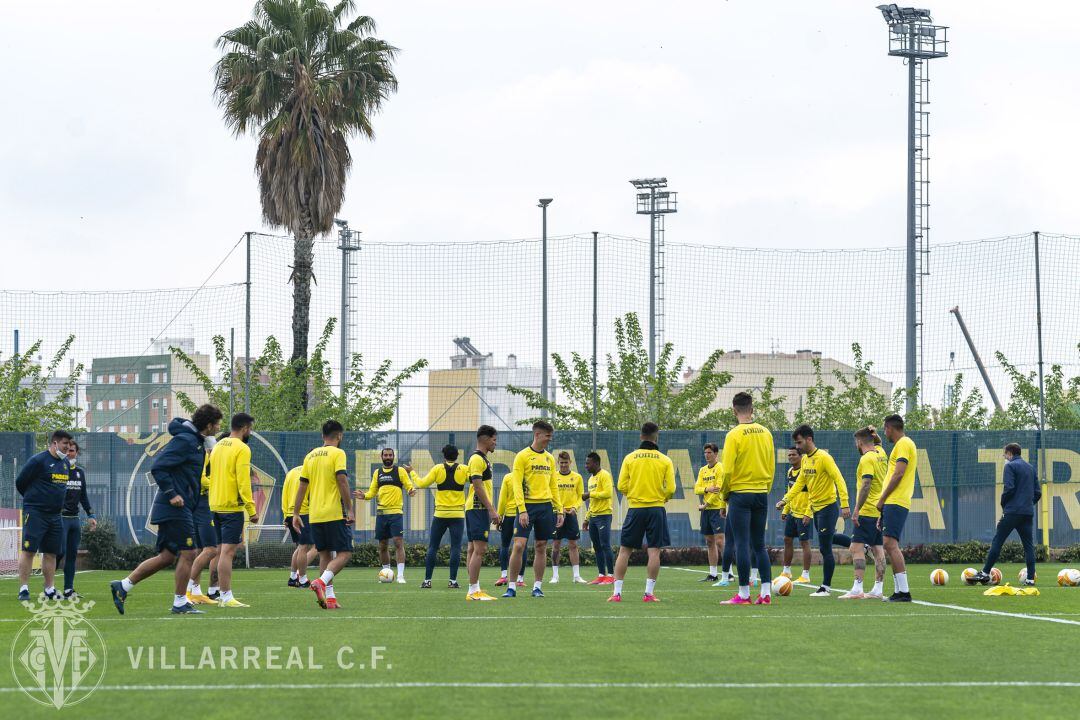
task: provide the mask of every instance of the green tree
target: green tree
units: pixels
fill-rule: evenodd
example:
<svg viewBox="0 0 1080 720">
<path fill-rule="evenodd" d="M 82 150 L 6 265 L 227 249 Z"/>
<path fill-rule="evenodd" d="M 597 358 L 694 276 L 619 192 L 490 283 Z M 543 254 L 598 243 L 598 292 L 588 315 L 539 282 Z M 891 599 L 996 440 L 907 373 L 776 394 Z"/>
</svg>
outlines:
<svg viewBox="0 0 1080 720">
<path fill-rule="evenodd" d="M 356 8 L 353 0 L 343 0 L 332 7 L 319 0 L 257 0 L 251 21 L 224 33 L 217 43 L 224 53 L 216 66 L 216 94 L 228 127 L 238 136 L 251 132 L 259 137 L 255 162 L 264 220 L 272 226 L 286 228 L 295 238 L 291 281 L 294 285 L 292 326 L 293 344 L 291 361 L 299 378 L 307 359 L 314 238 L 330 231 L 343 200 L 346 179 L 352 163 L 346 139 L 352 135 L 374 138 L 372 118 L 398 86 L 392 67 L 398 49 L 375 37 L 375 21 L 362 15 L 346 21 Z"/>
<path fill-rule="evenodd" d="M 79 408 L 73 403 L 76 385 L 84 367 L 81 363 L 76 365 L 51 400 L 46 400 L 49 382 L 74 343 L 75 335 L 69 335 L 45 368 L 33 360 L 40 351 L 42 341 L 38 340 L 23 353 L 16 353 L 0 363 L 0 432 L 44 432 L 59 428 L 74 429 Z"/>
<path fill-rule="evenodd" d="M 957 373 L 946 395 L 947 401 L 939 408 L 930 408 L 932 428 L 936 430 L 986 430 L 989 422 L 989 411 L 984 404 L 984 398 L 978 388 L 972 388 L 965 396 L 963 390 L 963 374 Z"/>
<path fill-rule="evenodd" d="M 392 372 L 390 360 L 383 361 L 370 376 L 364 374 L 361 354 L 353 354 L 343 398 L 331 378 L 331 368 L 325 354 L 336 325 L 336 318 L 329 318 L 302 373 L 295 372 L 295 366 L 285 359 L 280 343 L 272 336 L 267 338 L 263 351 L 251 364 L 252 377 L 250 411 L 256 419 L 256 429 L 267 431 L 316 431 L 328 419 L 337 419 L 349 430 L 372 430 L 386 424 L 393 418 L 399 387 L 428 364 L 425 359 L 418 360 L 399 372 Z M 219 385 L 179 348 L 170 348 L 179 361 L 189 370 L 208 396 L 208 401 L 224 410 L 228 408 L 231 388 L 237 410 L 245 406 L 244 368 L 234 366 L 227 351 L 224 336 L 215 336 L 213 342 L 215 359 L 223 382 Z M 187 393 L 177 392 L 177 399 L 188 413 L 195 411 L 195 404 Z"/>
<path fill-rule="evenodd" d="M 1013 386 L 1008 404 L 1003 413 L 997 413 L 991 423 L 991 429 L 1038 429 L 1040 412 L 1040 396 L 1036 370 L 1025 373 L 1009 361 L 1001 351 L 994 354 L 1011 381 Z M 1045 410 L 1045 425 L 1047 429 L 1064 430 L 1080 430 L 1080 375 L 1068 379 L 1061 364 L 1052 364 L 1049 373 L 1044 376 Z M 1080 352 L 1080 343 L 1077 348 Z"/>
</svg>

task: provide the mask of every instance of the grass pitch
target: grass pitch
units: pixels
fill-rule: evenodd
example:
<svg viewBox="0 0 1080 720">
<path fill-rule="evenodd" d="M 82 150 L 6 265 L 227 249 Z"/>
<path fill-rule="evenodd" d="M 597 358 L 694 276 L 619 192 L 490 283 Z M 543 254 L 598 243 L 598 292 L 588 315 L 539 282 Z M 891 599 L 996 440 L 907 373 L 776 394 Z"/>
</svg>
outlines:
<svg viewBox="0 0 1080 720">
<path fill-rule="evenodd" d="M 546 599 L 530 598 L 526 586 L 517 599 L 466 603 L 463 591 L 446 590 L 446 568 L 437 569 L 432 590 L 419 589 L 423 569 L 407 569 L 408 585 L 376 583 L 376 568 L 349 568 L 335 581 L 342 610 L 321 611 L 311 592 L 286 587 L 287 572 L 277 570 L 237 571 L 233 593 L 251 608 L 230 610 L 210 606 L 204 616 L 170 616 L 171 574 L 160 574 L 138 586 L 128 599 L 127 614 L 121 618 L 112 606 L 107 583 L 123 573 L 81 572 L 75 588 L 97 603 L 88 616 L 108 646 L 108 668 L 98 689 L 63 714 L 84 718 L 155 717 L 289 718 L 327 715 L 351 717 L 717 717 L 739 713 L 828 714 L 834 717 L 977 717 L 989 712 L 1017 717 L 1075 717 L 1080 698 L 1080 588 L 1058 588 L 1054 581 L 1059 566 L 1042 565 L 1039 597 L 983 597 L 981 588 L 960 583 L 961 566 L 949 566 L 950 585 L 931 587 L 928 566 L 909 567 L 914 605 L 807 597 L 812 588 L 799 586 L 769 607 L 721 607 L 732 590 L 701 583 L 702 568 L 664 568 L 657 587 L 660 604 L 641 603 L 645 568 L 630 568 L 622 604 L 606 603 L 611 588 L 568 584 L 569 567 L 558 585 L 545 584 Z M 0 697 L 5 718 L 57 717 L 57 710 L 34 703 L 16 685 L 11 664 L 21 662 L 14 643 L 29 615 L 17 601 L 15 580 L 0 580 Z M 842 567 L 833 584 L 839 589 L 850 587 L 851 567 Z M 497 572 L 485 567 L 481 583 L 493 595 Z M 1003 565 L 1004 578 L 1014 582 L 1019 566 Z M 235 669 L 222 660 L 235 647 Z"/>
</svg>

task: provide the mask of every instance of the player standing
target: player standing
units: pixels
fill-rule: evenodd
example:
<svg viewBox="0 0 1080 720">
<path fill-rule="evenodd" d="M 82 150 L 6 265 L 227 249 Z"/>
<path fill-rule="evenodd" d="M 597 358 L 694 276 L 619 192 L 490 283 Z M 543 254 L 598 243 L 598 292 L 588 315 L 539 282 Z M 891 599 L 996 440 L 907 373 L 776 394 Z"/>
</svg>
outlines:
<svg viewBox="0 0 1080 720">
<path fill-rule="evenodd" d="M 719 495 L 719 474 L 723 468 L 718 461 L 719 447 L 714 443 L 707 443 L 704 447 L 705 464 L 699 470 L 694 489 L 695 494 L 699 496 L 700 531 L 706 542 L 709 567 L 709 574 L 700 582 L 718 582 L 718 564 L 724 541 L 723 531 L 726 520 L 721 515 L 721 511 L 727 505 Z"/>
<path fill-rule="evenodd" d="M 613 509 L 614 483 L 611 473 L 602 468 L 599 454 L 594 451 L 586 456 L 586 469 L 590 474 L 588 490 L 582 497 L 588 504 L 584 527 L 589 533 L 597 564 L 598 577 L 588 583 L 591 585 L 614 584 L 614 559 L 610 537 Z"/>
<path fill-rule="evenodd" d="M 403 536 L 403 513 L 404 497 L 406 493 L 411 497 L 415 495 L 414 484 L 417 478 L 409 464 L 399 466 L 395 464 L 395 450 L 386 446 L 379 455 L 383 466 L 373 472 L 371 483 L 366 493 L 358 489 L 353 496 L 366 501 L 377 498 L 375 536 L 379 544 L 379 557 L 383 569 L 390 569 L 389 543 L 392 538 L 395 545 L 395 555 L 397 566 L 397 582 L 404 585 L 405 555 Z"/>
<path fill-rule="evenodd" d="M 218 573 L 220 592 L 218 603 L 220 607 L 249 607 L 234 598 L 231 585 L 234 557 L 243 540 L 245 517 L 252 525 L 257 521 L 256 508 L 253 498 L 251 482 L 251 450 L 248 443 L 253 428 L 254 418 L 246 413 L 236 413 L 230 420 L 230 436 L 217 442 L 210 455 L 208 476 L 210 480 L 209 503 L 220 546 L 216 562 Z"/>
<path fill-rule="evenodd" d="M 761 590 L 755 604 L 771 604 L 771 566 L 764 539 L 768 508 L 768 495 L 774 479 L 776 458 L 772 434 L 767 428 L 753 421 L 753 398 L 748 392 L 739 392 L 733 398 L 733 408 L 738 425 L 727 433 L 722 453 L 721 496 L 729 504 L 726 513 L 730 518 L 736 546 L 736 561 L 739 579 L 738 593 L 722 604 L 752 604 L 749 595 L 750 588 L 751 566 L 756 564 L 760 572 Z"/>
<path fill-rule="evenodd" d="M 343 425 L 335 420 L 327 420 L 322 427 L 323 446 L 310 451 L 305 458 L 293 503 L 292 526 L 299 533 L 306 524 L 310 524 L 312 541 L 319 553 L 320 577 L 310 583 L 320 607 L 326 609 L 340 609 L 333 588 L 333 579 L 348 563 L 352 555 L 354 512 L 347 468 L 347 456 L 340 446 L 344 431 Z M 304 523 L 299 515 L 307 495 L 310 523 Z"/>
<path fill-rule="evenodd" d="M 1023 584 L 1027 586 L 1034 586 L 1036 582 L 1035 553 L 1032 537 L 1035 505 L 1040 501 L 1042 494 L 1033 468 L 1022 456 L 1021 446 L 1016 443 L 1010 443 L 1004 447 L 1005 466 L 1003 470 L 1003 489 L 1000 501 L 1002 513 L 982 570 L 977 573 L 974 580 L 984 585 L 991 581 L 989 573 L 998 559 L 1003 544 L 1012 532 L 1016 531 L 1023 547 L 1027 574 Z"/>
<path fill-rule="evenodd" d="M 785 522 L 784 537 L 783 571 L 781 575 L 791 579 L 791 567 L 794 555 L 793 542 L 796 537 L 800 539 L 802 562 L 802 572 L 797 582 L 810 583 L 811 544 L 813 524 L 803 522 L 804 518 L 810 516 L 809 497 L 804 485 L 803 491 L 781 507 L 781 519 Z M 794 446 L 787 450 L 787 459 L 790 466 L 787 472 L 786 490 L 790 491 L 798 479 L 801 466 L 802 456 Z"/>
<path fill-rule="evenodd" d="M 654 592 L 660 568 L 660 550 L 670 544 L 665 505 L 675 492 L 674 465 L 666 455 L 660 452 L 657 445 L 659 428 L 656 423 L 650 421 L 643 424 L 640 434 L 641 445 L 623 459 L 616 488 L 625 495 L 629 507 L 621 532 L 619 553 L 615 562 L 615 576 L 613 593 L 608 602 L 621 602 L 622 589 L 631 551 L 642 548 L 642 541 L 647 542 L 647 577 L 643 602 L 660 602 Z"/>
<path fill-rule="evenodd" d="M 448 444 L 442 448 L 443 462 L 433 467 L 425 476 L 416 482 L 417 488 L 423 488 L 436 484 L 434 516 L 431 521 L 429 543 L 426 558 L 426 569 L 421 588 L 427 589 L 432 587 L 432 577 L 440 544 L 444 535 L 449 531 L 450 539 L 449 578 L 448 587 L 452 589 L 460 588 L 457 578 L 460 561 L 460 553 L 465 521 L 465 488 L 468 483 L 469 470 L 456 462 L 459 456 L 458 448 Z"/>
<path fill-rule="evenodd" d="M 577 515 L 577 509 L 583 501 L 584 487 L 583 480 L 580 474 L 570 469 L 570 453 L 564 450 L 559 452 L 558 465 L 559 470 L 556 479 L 560 502 L 564 511 L 564 522 L 560 527 L 556 528 L 552 544 L 552 574 L 551 583 L 556 584 L 559 580 L 559 562 L 561 558 L 561 540 L 568 540 L 569 554 L 573 575 L 572 583 L 585 584 L 584 580 L 580 575 L 580 558 L 578 544 L 581 533 Z"/>
<path fill-rule="evenodd" d="M 84 469 L 76 464 L 80 449 L 78 443 L 71 439 L 67 452 L 70 468 L 70 474 L 61 515 L 62 528 L 61 549 L 63 557 L 57 557 L 57 563 L 63 562 L 64 584 L 63 598 L 67 600 L 76 600 L 80 597 L 75 593 L 73 585 L 75 577 L 77 556 L 81 537 L 81 525 L 79 517 L 80 504 L 87 514 L 89 530 L 95 530 L 97 522 L 89 501 L 87 493 L 86 477 Z"/>
<path fill-rule="evenodd" d="M 210 487 L 209 466 L 213 448 L 218 440 L 228 436 L 228 431 L 218 436 L 205 437 L 204 446 L 206 456 L 201 477 L 200 493 L 192 512 L 195 529 L 195 546 L 198 552 L 193 561 L 186 594 L 188 601 L 195 605 L 202 604 L 216 604 L 220 596 L 216 582 L 217 570 L 216 560 L 218 549 L 217 533 L 209 505 L 209 491 Z M 211 567 L 209 594 L 203 595 L 201 585 L 201 573 L 206 567 Z"/>
<path fill-rule="evenodd" d="M 295 501 L 303 466 L 297 466 L 288 471 L 284 480 L 281 497 L 282 516 L 287 524 L 291 539 L 295 546 L 290 560 L 290 575 L 287 586 L 305 589 L 310 588 L 310 582 L 307 576 L 307 568 L 310 563 L 310 553 L 314 548 L 310 526 L 308 494 L 305 491 L 299 513 L 303 525 L 298 532 L 289 521 L 293 514 Z"/>
<path fill-rule="evenodd" d="M 477 446 L 468 463 L 470 487 L 465 502 L 465 514 L 467 541 L 467 569 L 469 580 L 469 587 L 466 600 L 490 601 L 496 599 L 480 589 L 479 580 L 480 571 L 487 551 L 490 527 L 499 522 L 499 515 L 493 503 L 493 486 L 491 464 L 489 456 L 497 447 L 497 431 L 491 425 L 481 425 L 477 431 Z"/>
<path fill-rule="evenodd" d="M 34 455 L 23 465 L 16 478 L 16 487 L 23 500 L 23 528 L 18 567 L 20 587 L 18 595 L 19 601 L 30 601 L 28 583 L 35 555 L 40 551 L 42 555 L 41 569 L 44 581 L 44 598 L 51 600 L 59 599 L 54 585 L 57 556 L 62 554 L 62 513 L 71 477 L 68 449 L 73 437 L 65 431 L 57 429 L 50 437 L 48 449 Z"/>
<path fill-rule="evenodd" d="M 894 444 L 889 456 L 887 475 L 888 479 L 876 506 L 881 513 L 878 523 L 884 537 L 884 550 L 893 568 L 894 580 L 894 593 L 885 601 L 892 602 L 910 602 L 912 598 L 909 589 L 905 560 L 898 544 L 907 518 L 914 489 L 917 464 L 917 449 L 914 443 L 904 432 L 904 422 L 902 416 L 894 414 L 885 418 L 884 427 L 887 439 Z"/>
<path fill-rule="evenodd" d="M 854 434 L 856 447 L 861 454 L 857 470 L 857 496 L 852 516 L 854 527 L 851 545 L 855 579 L 852 589 L 839 599 L 882 599 L 885 560 L 882 533 L 878 525 L 880 514 L 876 506 L 880 496 L 888 465 L 888 459 L 881 446 L 881 441 L 874 426 L 858 429 Z M 872 591 L 865 594 L 863 582 L 866 567 L 865 550 L 866 545 L 871 548 L 875 560 L 876 578 Z"/>
</svg>

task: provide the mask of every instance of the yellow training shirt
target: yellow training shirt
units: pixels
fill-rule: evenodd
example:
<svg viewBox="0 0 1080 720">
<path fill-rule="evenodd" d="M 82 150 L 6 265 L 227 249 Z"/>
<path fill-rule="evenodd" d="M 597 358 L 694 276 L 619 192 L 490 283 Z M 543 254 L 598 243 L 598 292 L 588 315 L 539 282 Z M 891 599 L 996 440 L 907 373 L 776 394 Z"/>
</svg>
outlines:
<svg viewBox="0 0 1080 720">
<path fill-rule="evenodd" d="M 587 516 L 592 517 L 602 515 L 610 515 L 613 511 L 614 482 L 611 473 L 602 469 L 589 478 L 589 500 Z"/>
<path fill-rule="evenodd" d="M 584 485 L 582 476 L 574 470 L 566 475 L 556 472 L 555 476 L 557 485 L 560 503 L 564 511 L 578 508 L 583 502 L 582 497 L 584 490 Z"/>
<path fill-rule="evenodd" d="M 211 455 L 208 474 L 210 479 L 209 505 L 212 512 L 223 513 L 245 512 L 249 516 L 255 515 L 255 506 L 252 494 L 251 481 L 251 449 L 243 440 L 229 437 L 217 442 Z"/>
<path fill-rule="evenodd" d="M 880 511 L 875 507 L 880 498 L 887 472 L 888 459 L 882 447 L 876 444 L 873 449 L 863 454 L 859 460 L 857 472 L 857 497 L 861 494 L 865 486 L 869 484 L 869 490 L 865 500 L 859 511 L 859 516 L 872 517 L 880 517 Z"/>
<path fill-rule="evenodd" d="M 663 507 L 666 502 L 675 493 L 675 480 L 674 465 L 668 457 L 659 451 L 657 445 L 646 441 L 636 450 L 627 455 L 622 462 L 617 488 L 626 496 L 629 508 L 652 507 Z"/>
<path fill-rule="evenodd" d="M 798 478 L 793 487 L 788 490 L 784 497 L 784 501 L 790 503 L 795 499 L 796 494 L 802 492 L 804 488 L 809 493 L 809 508 L 811 512 L 816 512 L 836 502 L 839 496 L 841 507 L 846 508 L 850 505 L 845 481 L 835 461 L 827 451 L 818 448 L 813 452 L 803 456 Z"/>
<path fill-rule="evenodd" d="M 694 487 L 694 494 L 701 496 L 706 508 L 710 510 L 727 508 L 727 504 L 718 492 L 707 492 L 706 487 L 719 486 L 723 465 L 718 461 L 711 467 L 707 465 L 700 467 Z"/>
<path fill-rule="evenodd" d="M 559 499 L 554 458 L 549 451 L 537 452 L 531 446 L 522 450 L 516 455 L 513 468 L 514 496 L 522 499 L 527 504 L 551 502 L 555 512 L 561 514 L 563 509 Z"/>
<path fill-rule="evenodd" d="M 784 500 L 786 504 L 781 514 L 791 515 L 797 518 L 810 517 L 811 513 L 809 506 L 809 493 L 803 484 L 803 490 L 794 495 L 789 501 L 786 494 Z M 786 488 L 789 493 L 799 478 L 800 470 L 791 466 L 787 472 Z"/>
<path fill-rule="evenodd" d="M 337 479 L 339 475 L 347 475 L 347 454 L 338 447 L 324 446 L 311 450 L 305 458 L 301 472 L 301 479 L 308 481 L 309 523 L 329 522 L 346 519 L 344 501 L 339 491 Z"/>
<path fill-rule="evenodd" d="M 469 473 L 466 466 L 455 463 L 448 463 L 444 462 L 433 467 L 424 477 L 416 482 L 417 487 L 423 488 L 435 484 L 436 488 L 434 517 L 445 518 L 465 518 L 465 489 L 469 482 Z"/>
<path fill-rule="evenodd" d="M 897 486 L 885 500 L 886 505 L 898 505 L 905 508 L 910 509 L 911 500 L 914 490 L 917 460 L 917 449 L 913 441 L 906 434 L 894 446 L 889 455 L 888 467 L 885 482 L 887 483 L 895 471 L 898 463 L 906 461 L 906 468 Z"/>
<path fill-rule="evenodd" d="M 283 517 L 287 523 L 293 512 L 298 488 L 302 470 L 302 466 L 297 466 L 288 471 L 285 478 L 282 490 L 281 505 Z M 306 491 L 300 509 L 299 515 L 307 515 L 309 511 L 308 493 Z"/>
<path fill-rule="evenodd" d="M 484 489 L 489 501 L 494 501 L 491 465 L 486 455 L 478 451 L 474 451 L 469 460 L 468 471 L 470 481 L 465 503 L 467 509 L 485 509 L 480 500 L 476 495 L 473 481 L 478 478 L 482 481 Z"/>
<path fill-rule="evenodd" d="M 524 508 L 520 506 L 514 499 L 514 484 L 511 472 L 504 477 L 500 487 L 497 503 L 496 510 L 499 515 L 503 517 L 518 515 Z"/>
<path fill-rule="evenodd" d="M 411 474 L 400 466 L 395 465 L 389 468 L 381 466 L 373 472 L 371 483 L 365 495 L 365 500 L 377 499 L 377 514 L 403 514 L 404 493 L 412 489 L 416 474 Z"/>
<path fill-rule="evenodd" d="M 772 487 L 775 470 L 775 452 L 772 434 L 768 429 L 757 423 L 741 423 L 726 434 L 721 461 L 721 497 L 726 501 L 731 492 L 756 493 L 768 493 Z"/>
</svg>

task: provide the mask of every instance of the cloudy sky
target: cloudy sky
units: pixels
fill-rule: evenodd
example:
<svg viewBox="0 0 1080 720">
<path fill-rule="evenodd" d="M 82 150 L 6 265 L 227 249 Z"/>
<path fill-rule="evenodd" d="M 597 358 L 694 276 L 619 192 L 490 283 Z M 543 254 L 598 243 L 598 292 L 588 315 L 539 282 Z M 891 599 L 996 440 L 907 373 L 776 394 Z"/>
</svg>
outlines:
<svg viewBox="0 0 1080 720">
<path fill-rule="evenodd" d="M 886 56 L 886 27 L 872 1 L 619 2 L 365 2 L 360 9 L 376 18 L 381 36 L 402 49 L 397 67 L 401 88 L 375 122 L 377 139 L 353 142 L 354 166 L 342 214 L 370 240 L 420 242 L 531 237 L 540 231 L 536 197 L 552 196 L 551 231 L 558 234 L 593 230 L 643 236 L 647 226 L 634 213 L 630 177 L 666 175 L 680 195 L 680 213 L 669 222 L 669 240 L 709 244 L 821 248 L 901 245 L 904 237 L 905 73 L 901 60 Z M 197 286 L 243 231 L 261 229 L 251 138 L 234 139 L 224 128 L 211 91 L 216 36 L 248 19 L 251 0 L 55 2 L 46 13 L 37 4 L 3 0 L 0 45 L 5 67 L 5 112 L 0 113 L 0 203 L 4 250 L 28 269 L 62 264 L 66 273 L 5 273 L 5 288 L 78 288 Z M 932 62 L 933 239 L 938 242 L 996 236 L 1031 230 L 1079 232 L 1074 175 L 1080 156 L 1075 130 L 1080 98 L 1075 73 L 1075 29 L 1080 22 L 1080 4 L 1071 2 L 1005 3 L 934 0 L 935 21 L 951 26 L 951 57 Z M 242 267 L 230 260 L 215 282 L 241 279 Z"/>
</svg>

